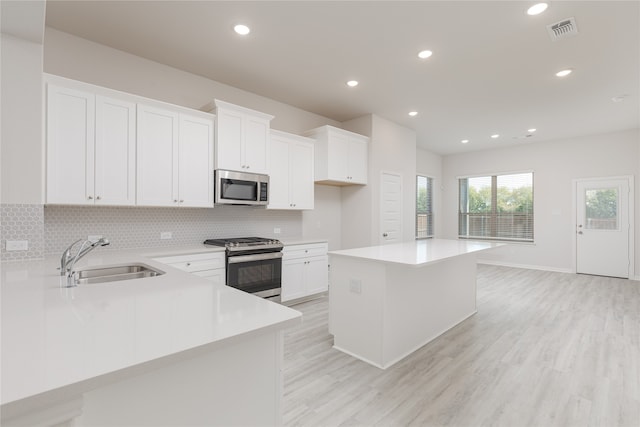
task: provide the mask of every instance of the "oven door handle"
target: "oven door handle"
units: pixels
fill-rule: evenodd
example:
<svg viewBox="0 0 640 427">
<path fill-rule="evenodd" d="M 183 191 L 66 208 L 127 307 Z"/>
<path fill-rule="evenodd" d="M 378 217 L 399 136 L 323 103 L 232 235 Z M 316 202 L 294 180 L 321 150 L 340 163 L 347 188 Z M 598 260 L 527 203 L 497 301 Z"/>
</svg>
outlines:
<svg viewBox="0 0 640 427">
<path fill-rule="evenodd" d="M 231 256 L 227 258 L 229 264 L 234 264 L 236 263 L 247 262 L 265 260 L 282 258 L 283 255 L 282 252 L 272 252 L 268 253 L 245 255 Z"/>
</svg>

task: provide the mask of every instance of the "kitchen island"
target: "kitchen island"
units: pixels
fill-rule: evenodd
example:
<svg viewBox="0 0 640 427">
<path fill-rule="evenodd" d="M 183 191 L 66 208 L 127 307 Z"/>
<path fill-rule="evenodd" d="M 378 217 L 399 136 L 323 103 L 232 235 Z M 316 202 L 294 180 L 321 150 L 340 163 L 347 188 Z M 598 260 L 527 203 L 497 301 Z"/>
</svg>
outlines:
<svg viewBox="0 0 640 427">
<path fill-rule="evenodd" d="M 387 368 L 472 315 L 476 312 L 476 253 L 502 245 L 498 243 L 477 242 L 462 240 L 428 239 L 380 246 L 376 246 L 329 252 L 330 272 L 329 331 L 334 337 L 334 348 L 353 356 L 382 369 Z"/>
<path fill-rule="evenodd" d="M 221 251 L 200 246 L 179 251 L 96 251 L 77 263 L 79 268 L 141 263 L 165 272 L 161 276 L 106 283 L 85 284 L 74 288 L 60 288 L 59 257 L 37 261 L 2 263 L 2 335 L 1 424 L 38 426 L 53 425 L 149 425 L 281 425 L 283 329 L 300 321 L 301 313 L 224 285 L 217 284 L 153 260 L 157 256 Z"/>
</svg>

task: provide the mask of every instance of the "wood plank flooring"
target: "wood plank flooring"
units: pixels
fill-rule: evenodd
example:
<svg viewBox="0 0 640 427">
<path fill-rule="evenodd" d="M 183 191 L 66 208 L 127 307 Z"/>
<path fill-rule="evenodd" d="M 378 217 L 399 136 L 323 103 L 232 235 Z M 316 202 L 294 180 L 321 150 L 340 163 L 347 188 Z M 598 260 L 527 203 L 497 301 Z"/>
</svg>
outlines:
<svg viewBox="0 0 640 427">
<path fill-rule="evenodd" d="M 640 282 L 619 279 L 481 265 L 478 269 L 478 313 L 387 370 L 381 370 L 331 348 L 333 340 L 327 329 L 328 299 L 324 298 L 294 306 L 304 314 L 303 322 L 285 333 L 284 424 L 288 426 L 629 426 L 640 427 Z"/>
</svg>

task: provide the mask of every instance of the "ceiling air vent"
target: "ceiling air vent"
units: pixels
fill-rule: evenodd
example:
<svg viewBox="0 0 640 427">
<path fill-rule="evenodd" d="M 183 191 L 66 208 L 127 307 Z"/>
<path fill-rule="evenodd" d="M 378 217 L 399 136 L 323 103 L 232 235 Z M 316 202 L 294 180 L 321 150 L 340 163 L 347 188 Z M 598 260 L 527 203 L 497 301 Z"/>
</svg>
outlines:
<svg viewBox="0 0 640 427">
<path fill-rule="evenodd" d="M 555 41 L 574 36 L 578 34 L 577 26 L 575 20 L 575 18 L 571 17 L 558 22 L 553 24 L 547 25 L 547 29 L 550 37 L 552 41 Z"/>
</svg>

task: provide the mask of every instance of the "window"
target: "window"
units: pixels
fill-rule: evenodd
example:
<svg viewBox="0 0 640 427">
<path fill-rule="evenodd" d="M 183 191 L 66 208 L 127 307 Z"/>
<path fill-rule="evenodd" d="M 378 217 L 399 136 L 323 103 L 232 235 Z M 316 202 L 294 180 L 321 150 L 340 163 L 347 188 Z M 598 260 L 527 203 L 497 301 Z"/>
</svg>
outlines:
<svg viewBox="0 0 640 427">
<path fill-rule="evenodd" d="M 416 212 L 416 238 L 426 238 L 433 237 L 433 178 L 424 176 L 417 176 Z"/>
<path fill-rule="evenodd" d="M 500 175 L 466 178 L 459 179 L 459 238 L 490 239 L 533 242 L 533 173 L 520 173 L 518 174 Z"/>
</svg>

